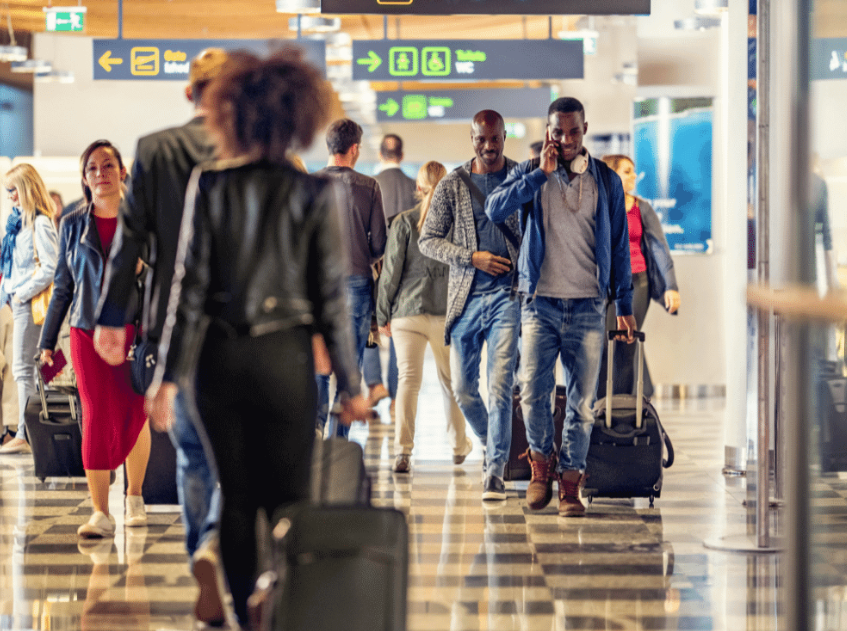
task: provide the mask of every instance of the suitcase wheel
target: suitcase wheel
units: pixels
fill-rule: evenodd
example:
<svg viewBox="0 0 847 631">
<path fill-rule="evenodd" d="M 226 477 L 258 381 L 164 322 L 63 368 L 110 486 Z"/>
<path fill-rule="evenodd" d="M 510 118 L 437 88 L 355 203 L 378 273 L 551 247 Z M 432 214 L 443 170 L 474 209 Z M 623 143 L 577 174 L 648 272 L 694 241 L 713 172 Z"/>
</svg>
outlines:
<svg viewBox="0 0 847 631">
<path fill-rule="evenodd" d="M 39 479 L 41 483 L 45 483 L 46 479 L 46 475 L 45 477 L 41 477 L 37 478 Z"/>
<path fill-rule="evenodd" d="M 593 495 L 589 495 L 587 499 L 589 505 L 592 504 L 593 500 Z"/>
<path fill-rule="evenodd" d="M 649 507 L 652 508 L 654 507 L 654 499 L 655 499 L 653 495 L 652 494 L 649 498 Z"/>
</svg>

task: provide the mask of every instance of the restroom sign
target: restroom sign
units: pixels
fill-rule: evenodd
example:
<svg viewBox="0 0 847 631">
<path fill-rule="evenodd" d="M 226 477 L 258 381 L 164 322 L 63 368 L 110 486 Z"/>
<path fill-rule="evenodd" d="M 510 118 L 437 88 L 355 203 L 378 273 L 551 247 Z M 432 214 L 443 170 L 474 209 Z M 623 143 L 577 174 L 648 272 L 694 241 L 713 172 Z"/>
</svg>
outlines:
<svg viewBox="0 0 847 631">
<path fill-rule="evenodd" d="M 93 44 L 93 80 L 131 80 L 188 81 L 191 60 L 206 48 L 221 48 L 227 50 L 246 50 L 261 56 L 286 45 L 296 46 L 304 50 L 305 58 L 317 67 L 325 76 L 325 45 L 324 41 L 285 39 L 281 40 L 157 40 L 112 39 L 94 39 Z"/>
</svg>

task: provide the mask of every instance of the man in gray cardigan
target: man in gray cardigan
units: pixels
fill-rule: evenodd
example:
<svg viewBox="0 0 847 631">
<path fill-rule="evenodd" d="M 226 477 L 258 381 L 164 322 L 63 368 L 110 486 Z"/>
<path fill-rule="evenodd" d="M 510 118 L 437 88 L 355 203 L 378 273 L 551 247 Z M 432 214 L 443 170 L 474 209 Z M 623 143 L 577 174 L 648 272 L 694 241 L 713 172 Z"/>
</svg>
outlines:
<svg viewBox="0 0 847 631">
<path fill-rule="evenodd" d="M 516 211 L 499 226 L 485 217 L 484 198 L 501 183 L 516 163 L 503 155 L 506 133 L 502 115 L 490 109 L 475 114 L 471 129 L 471 139 L 476 157 L 446 176 L 437 186 L 418 244 L 422 254 L 450 265 L 445 341 L 452 346 L 450 359 L 453 391 L 460 409 L 485 448 L 483 500 L 506 500 L 503 476 L 511 442 L 512 392 L 520 319 L 519 303 L 514 297 L 512 286 L 520 230 Z M 487 410 L 479 391 L 479 375 L 483 343 L 487 343 L 488 401 Z"/>
</svg>

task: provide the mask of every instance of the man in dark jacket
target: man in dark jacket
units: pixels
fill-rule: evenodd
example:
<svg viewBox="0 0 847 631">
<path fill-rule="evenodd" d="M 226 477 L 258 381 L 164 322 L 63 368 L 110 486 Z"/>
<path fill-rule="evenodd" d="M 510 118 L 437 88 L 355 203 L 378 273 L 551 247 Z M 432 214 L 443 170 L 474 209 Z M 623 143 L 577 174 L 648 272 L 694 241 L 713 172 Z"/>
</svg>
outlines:
<svg viewBox="0 0 847 631">
<path fill-rule="evenodd" d="M 347 300 L 352 322 L 355 346 L 359 367 L 363 367 L 364 352 L 368 339 L 374 310 L 372 265 L 382 258 L 387 240 L 387 232 L 380 186 L 374 178 L 359 173 L 353 170 L 360 155 L 360 145 L 363 131 L 360 125 L 349 119 L 339 119 L 330 125 L 326 135 L 326 141 L 329 154 L 328 166 L 315 173 L 332 179 L 336 185 L 335 189 L 341 218 L 342 235 L 347 255 Z M 369 389 L 378 386 L 384 390 L 380 374 L 370 375 L 366 373 L 364 377 Z M 319 405 L 323 405 L 329 391 L 324 392 L 326 381 L 319 378 Z M 349 429 L 339 423 L 338 434 L 346 437 Z"/>
<path fill-rule="evenodd" d="M 415 194 L 417 186 L 416 181 L 405 174 L 400 166 L 404 157 L 402 140 L 397 134 L 387 134 L 382 139 L 379 150 L 380 164 L 380 171 L 375 177 L 380 186 L 386 220 L 389 226 L 398 214 L 415 207 L 416 203 Z M 392 400 L 391 407 L 393 413 L 394 401 L 396 397 L 398 376 L 396 353 L 393 338 L 389 342 L 388 379 L 388 394 Z M 379 347 L 365 349 L 365 362 L 372 361 L 375 356 L 376 365 L 379 366 Z"/>
<path fill-rule="evenodd" d="M 203 90 L 220 72 L 228 56 L 222 49 L 206 49 L 192 61 L 186 96 L 195 105 L 194 117 L 185 125 L 160 131 L 139 139 L 136 151 L 131 186 L 121 208 L 119 224 L 105 275 L 99 307 L 95 340 L 96 349 L 107 362 L 117 366 L 125 360 L 125 323 L 134 316 L 126 311 L 130 297 L 136 291 L 135 264 L 143 247 L 149 245 L 151 269 L 146 281 L 142 326 L 146 339 L 158 343 L 164 324 L 173 274 L 187 183 L 194 166 L 213 157 L 213 146 L 204 128 Z M 203 448 L 207 441 L 201 425 L 181 393 L 175 401 L 173 423 L 169 429 L 172 442 L 177 450 L 177 484 L 186 532 L 186 545 L 200 590 L 194 612 L 199 621 L 212 623 L 223 622 L 225 618 L 218 582 L 217 533 L 220 498 L 214 464 Z"/>
</svg>

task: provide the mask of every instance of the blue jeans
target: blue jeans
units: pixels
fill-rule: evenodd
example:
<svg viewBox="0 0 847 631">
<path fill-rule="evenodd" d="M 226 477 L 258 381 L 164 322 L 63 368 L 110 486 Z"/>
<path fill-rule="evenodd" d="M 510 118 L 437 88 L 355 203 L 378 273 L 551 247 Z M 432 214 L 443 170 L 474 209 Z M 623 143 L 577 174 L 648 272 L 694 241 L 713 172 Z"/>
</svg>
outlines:
<svg viewBox="0 0 847 631">
<path fill-rule="evenodd" d="M 380 347 L 365 348 L 362 369 L 365 382 L 369 387 L 377 383 L 383 383 L 380 359 Z M 388 338 L 389 346 L 389 355 L 387 369 L 388 373 L 386 386 L 391 400 L 396 399 L 398 383 L 398 372 L 396 352 L 393 338 Z M 382 338 L 383 343 L 387 338 Z"/>
<path fill-rule="evenodd" d="M 453 392 L 459 407 L 474 432 L 486 447 L 486 474 L 502 478 L 511 443 L 512 393 L 519 328 L 519 301 L 510 299 L 510 290 L 500 290 L 490 293 L 470 296 L 462 314 L 455 322 L 450 333 L 451 345 L 450 362 Z M 488 409 L 485 405 L 479 392 L 479 375 L 483 343 L 487 343 Z"/>
<path fill-rule="evenodd" d="M 554 427 L 551 398 L 555 385 L 555 361 L 561 355 L 567 390 L 566 414 L 557 471 L 576 470 L 584 471 L 593 422 L 593 414 L 605 329 L 605 298 L 596 298 L 564 300 L 542 297 L 537 297 L 522 307 L 522 363 L 520 372 L 522 407 L 529 445 L 532 450 L 547 455 L 553 452 Z"/>
<path fill-rule="evenodd" d="M 200 434 L 195 424 L 192 405 L 187 401 L 184 393 L 181 389 L 175 400 L 175 420 L 169 432 L 171 440 L 177 452 L 177 488 L 186 534 L 186 547 L 190 558 L 205 539 L 210 535 L 218 531 L 221 499 L 211 446 L 208 455 L 203 446 L 208 439 Z"/>
<path fill-rule="evenodd" d="M 42 326 L 33 323 L 31 301 L 21 303 L 12 298 L 11 305 L 14 321 L 13 330 L 11 371 L 18 388 L 19 415 L 17 432 L 16 437 L 28 441 L 25 420 L 26 403 L 29 397 L 37 393 L 36 357 Z"/>
<path fill-rule="evenodd" d="M 364 353 L 367 343 L 370 330 L 372 315 L 374 310 L 373 295 L 373 279 L 368 276 L 348 276 L 347 281 L 347 304 L 350 317 L 357 360 L 357 364 L 361 370 L 363 366 Z M 349 433 L 349 427 L 338 423 L 337 436 L 346 437 Z"/>
</svg>

